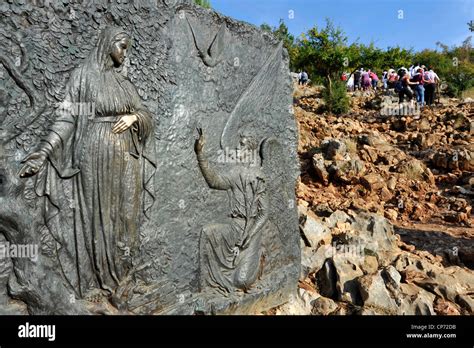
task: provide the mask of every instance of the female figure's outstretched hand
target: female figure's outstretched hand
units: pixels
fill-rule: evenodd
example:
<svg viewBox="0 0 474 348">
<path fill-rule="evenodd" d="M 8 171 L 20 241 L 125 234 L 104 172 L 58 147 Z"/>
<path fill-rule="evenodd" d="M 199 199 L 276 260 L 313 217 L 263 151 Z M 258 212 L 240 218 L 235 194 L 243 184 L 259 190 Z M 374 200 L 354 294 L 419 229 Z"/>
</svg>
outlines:
<svg viewBox="0 0 474 348">
<path fill-rule="evenodd" d="M 19 172 L 19 177 L 27 177 L 32 176 L 38 173 L 41 168 L 43 167 L 47 159 L 47 155 L 41 151 L 37 151 L 39 152 L 34 152 L 30 154 L 22 160 L 23 165 Z"/>
</svg>

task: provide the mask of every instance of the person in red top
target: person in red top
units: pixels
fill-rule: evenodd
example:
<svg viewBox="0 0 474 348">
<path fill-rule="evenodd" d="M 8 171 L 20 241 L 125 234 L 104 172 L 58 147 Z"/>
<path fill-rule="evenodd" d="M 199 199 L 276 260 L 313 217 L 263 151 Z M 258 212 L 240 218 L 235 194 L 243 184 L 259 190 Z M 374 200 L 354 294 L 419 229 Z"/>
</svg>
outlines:
<svg viewBox="0 0 474 348">
<path fill-rule="evenodd" d="M 389 72 L 388 77 L 388 88 L 395 88 L 395 86 L 398 80 L 398 75 L 395 70 L 391 69 Z"/>
<path fill-rule="evenodd" d="M 417 83 L 415 87 L 417 101 L 420 106 L 424 106 L 425 102 L 424 96 L 425 92 L 424 84 L 426 82 L 424 78 L 424 72 L 422 68 L 418 68 L 415 74 L 412 79 L 412 83 L 413 82 Z"/>
<path fill-rule="evenodd" d="M 375 72 L 369 70 L 369 76 L 371 80 L 372 87 L 375 91 L 377 88 L 377 84 L 378 86 L 379 79 Z"/>
</svg>

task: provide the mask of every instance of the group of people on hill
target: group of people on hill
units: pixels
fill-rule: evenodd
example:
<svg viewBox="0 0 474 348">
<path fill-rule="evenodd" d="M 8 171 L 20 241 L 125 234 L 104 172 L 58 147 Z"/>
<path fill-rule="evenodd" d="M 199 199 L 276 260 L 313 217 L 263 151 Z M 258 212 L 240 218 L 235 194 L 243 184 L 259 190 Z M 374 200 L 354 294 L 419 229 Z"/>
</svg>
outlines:
<svg viewBox="0 0 474 348">
<path fill-rule="evenodd" d="M 350 91 L 358 90 L 362 90 L 367 91 L 371 89 L 375 90 L 378 88 L 379 78 L 375 72 L 370 70 L 365 70 L 363 68 L 356 70 L 354 74 L 345 74 L 345 73 L 341 76 L 342 81 L 347 81 L 347 86 Z"/>
<path fill-rule="evenodd" d="M 400 103 L 404 102 L 405 96 L 410 101 L 414 96 L 421 107 L 426 105 L 431 106 L 434 102 L 437 88 L 436 87 L 440 80 L 438 75 L 434 71 L 432 66 L 428 68 L 423 65 L 417 65 L 413 65 L 408 69 L 402 67 L 397 71 L 398 78 L 394 88 L 399 94 Z"/>
<path fill-rule="evenodd" d="M 402 67 L 396 71 L 392 69 L 383 71 L 382 76 L 383 90 L 394 89 L 399 95 L 399 102 L 402 103 L 406 100 L 411 101 L 414 97 L 420 106 L 430 105 L 434 104 L 437 87 L 440 80 L 433 68 L 418 64 L 414 64 L 408 68 Z M 353 75 L 344 73 L 341 77 L 341 81 L 347 81 L 347 87 L 349 91 L 360 90 L 368 91 L 369 90 L 377 90 L 380 80 L 376 73 L 370 70 L 365 70 L 362 68 L 355 71 Z"/>
</svg>

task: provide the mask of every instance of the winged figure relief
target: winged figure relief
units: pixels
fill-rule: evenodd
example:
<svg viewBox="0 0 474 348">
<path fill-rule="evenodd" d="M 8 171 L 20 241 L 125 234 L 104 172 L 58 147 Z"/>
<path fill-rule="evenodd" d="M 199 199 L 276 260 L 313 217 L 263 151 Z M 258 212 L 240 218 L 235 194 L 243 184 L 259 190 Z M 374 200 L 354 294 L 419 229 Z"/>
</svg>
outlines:
<svg viewBox="0 0 474 348">
<path fill-rule="evenodd" d="M 242 94 L 230 115 L 222 132 L 220 142 L 221 148 L 234 148 L 238 145 L 239 139 L 239 129 L 246 123 L 260 116 L 260 112 L 271 103 L 279 80 L 274 76 L 277 76 L 281 67 L 283 48 L 282 41 L 266 61 L 264 65 L 256 75 L 248 87 Z"/>
</svg>

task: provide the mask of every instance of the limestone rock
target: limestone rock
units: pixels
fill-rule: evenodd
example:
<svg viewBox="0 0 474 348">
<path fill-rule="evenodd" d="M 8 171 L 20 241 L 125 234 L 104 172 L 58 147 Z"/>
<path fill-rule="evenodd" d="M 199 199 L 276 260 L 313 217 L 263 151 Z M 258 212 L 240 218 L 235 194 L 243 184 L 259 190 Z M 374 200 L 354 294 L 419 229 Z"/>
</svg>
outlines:
<svg viewBox="0 0 474 348">
<path fill-rule="evenodd" d="M 313 213 L 310 210 L 306 216 L 306 220 L 302 227 L 302 232 L 304 236 L 310 247 L 315 248 L 322 242 L 325 244 L 330 244 L 331 238 L 331 232 L 329 228 L 323 224 L 323 222 Z"/>
<path fill-rule="evenodd" d="M 314 156 L 313 154 L 312 163 L 313 167 L 315 171 L 317 178 L 325 185 L 329 184 L 328 183 L 328 177 L 329 175 L 326 169 L 325 165 L 325 161 L 322 154 L 318 153 L 317 152 Z"/>
<path fill-rule="evenodd" d="M 297 295 L 290 295 L 288 302 L 281 306 L 276 309 L 276 315 L 309 315 L 312 313 L 313 305 L 314 301 L 319 298 L 319 295 L 310 292 L 303 289 L 298 289 Z"/>
<path fill-rule="evenodd" d="M 433 307 L 433 304 L 436 296 L 433 294 L 415 285 L 402 283 L 400 286 L 400 291 L 402 299 L 399 313 L 403 315 L 434 315 L 436 314 Z"/>
<path fill-rule="evenodd" d="M 321 148 L 324 154 L 324 158 L 328 160 L 339 159 L 343 159 L 347 151 L 347 147 L 345 143 L 342 141 L 335 139 L 325 139 L 321 144 Z"/>
<path fill-rule="evenodd" d="M 336 302 L 329 298 L 323 297 L 322 296 L 313 301 L 313 305 L 312 314 L 317 315 L 329 315 L 335 312 L 338 308 L 339 307 Z"/>
<path fill-rule="evenodd" d="M 396 314 L 398 311 L 398 307 L 394 299 L 391 297 L 389 292 L 385 286 L 385 284 L 380 271 L 376 275 L 368 275 L 361 277 L 358 281 L 360 292 L 363 302 L 364 306 L 380 310 L 387 314 Z"/>
</svg>

